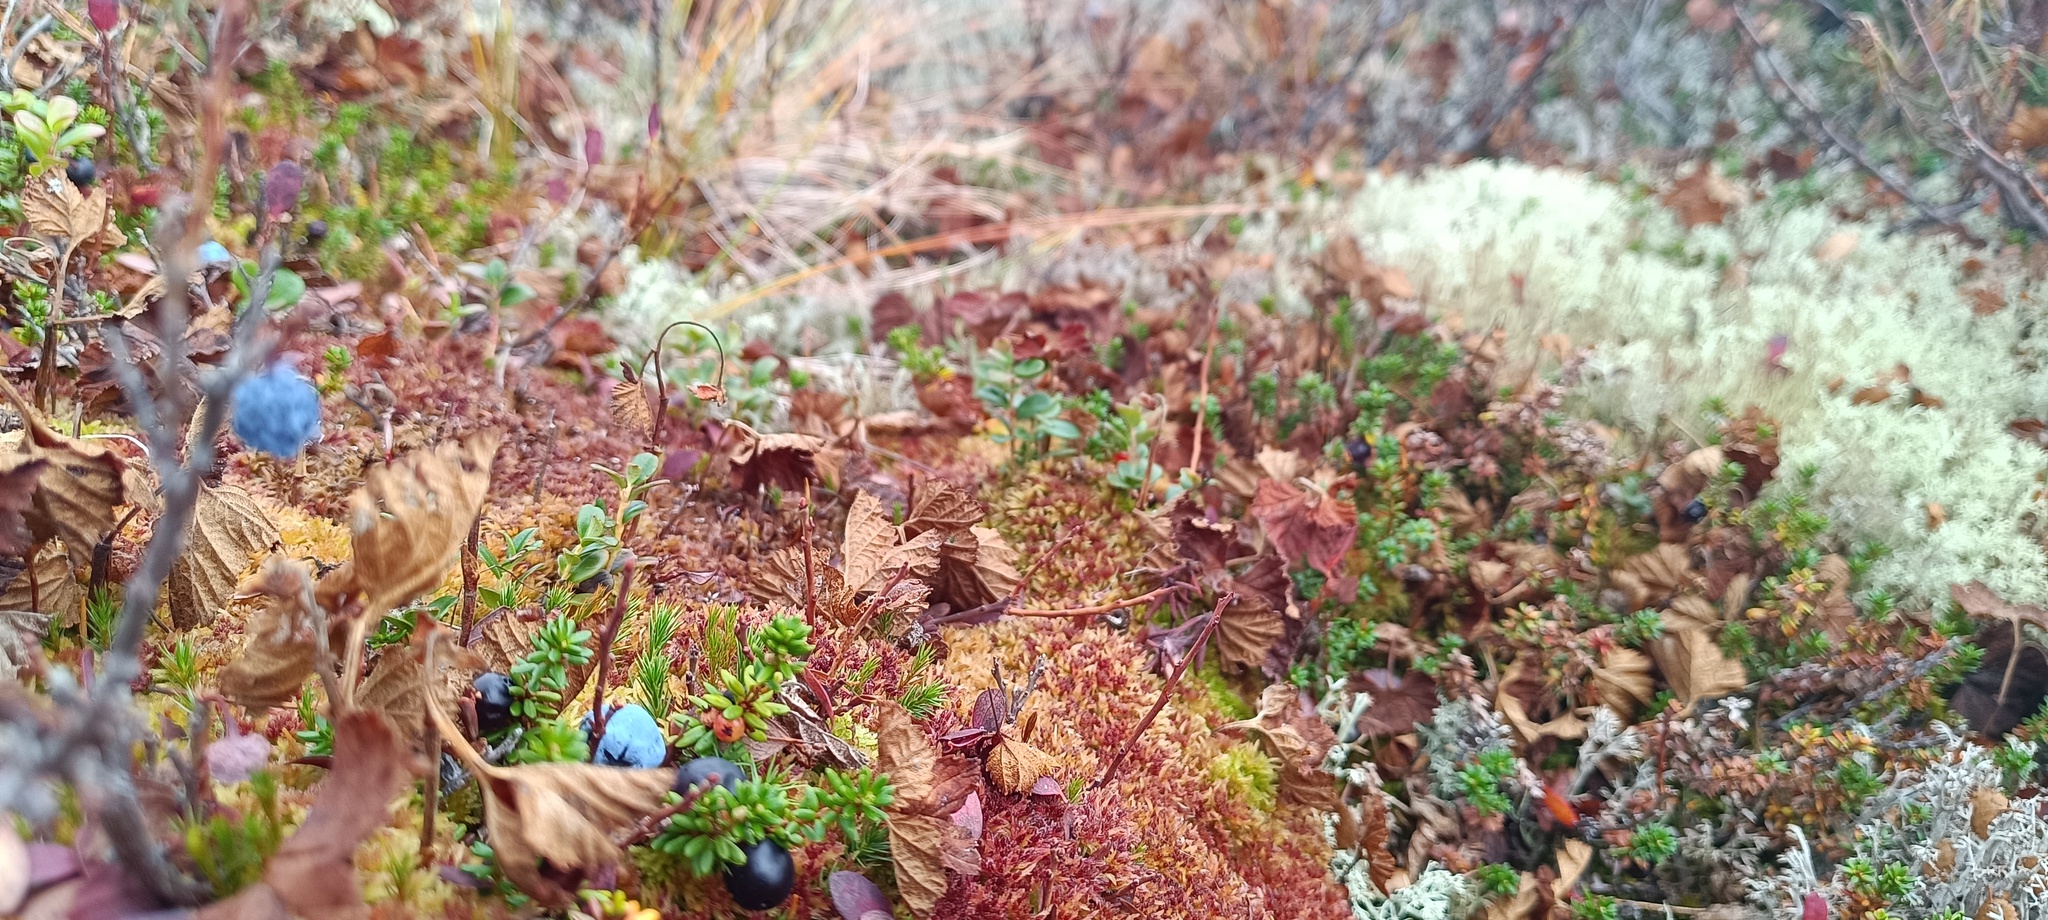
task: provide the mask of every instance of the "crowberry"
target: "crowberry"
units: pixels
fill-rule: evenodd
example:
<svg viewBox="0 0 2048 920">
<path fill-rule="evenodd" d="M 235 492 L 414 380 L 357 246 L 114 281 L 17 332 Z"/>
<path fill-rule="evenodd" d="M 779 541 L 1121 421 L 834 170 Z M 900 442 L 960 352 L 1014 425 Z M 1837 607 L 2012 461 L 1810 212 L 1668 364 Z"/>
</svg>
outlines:
<svg viewBox="0 0 2048 920">
<path fill-rule="evenodd" d="M 767 910 L 780 904 L 787 899 L 794 887 L 795 867 L 787 850 L 770 838 L 742 848 L 746 863 L 726 869 L 724 875 L 725 886 L 738 906 L 749 911 Z"/>
<path fill-rule="evenodd" d="M 310 381 L 282 362 L 239 382 L 233 393 L 232 429 L 248 447 L 286 459 L 296 457 L 306 445 L 318 435 L 321 421 L 320 396 Z"/>
</svg>

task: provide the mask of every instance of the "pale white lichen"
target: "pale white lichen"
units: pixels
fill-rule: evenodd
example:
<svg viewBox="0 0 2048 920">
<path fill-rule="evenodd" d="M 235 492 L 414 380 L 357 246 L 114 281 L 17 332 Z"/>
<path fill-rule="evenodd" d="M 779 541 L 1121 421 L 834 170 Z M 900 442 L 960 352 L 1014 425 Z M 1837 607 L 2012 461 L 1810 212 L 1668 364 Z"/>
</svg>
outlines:
<svg viewBox="0 0 2048 920">
<path fill-rule="evenodd" d="M 1781 422 L 1783 484 L 1802 468 L 1812 472 L 1811 493 L 1843 538 L 1881 541 L 1894 551 L 1871 569 L 1870 582 L 1923 602 L 1941 601 L 1952 584 L 1981 579 L 2011 600 L 2048 601 L 2048 492 L 2042 484 L 2048 453 L 2007 433 L 2009 421 L 2038 414 L 2048 390 L 2048 324 L 2040 320 L 2048 286 L 2019 279 L 1980 279 L 1965 285 L 1963 260 L 1983 254 L 1952 241 L 1885 234 L 1883 225 L 1842 221 L 1833 202 L 1797 203 L 1770 198 L 1733 211 L 1726 223 L 1685 230 L 1652 198 L 1584 175 L 1511 164 L 1475 163 L 1413 177 L 1378 180 L 1350 199 L 1311 206 L 1306 220 L 1285 223 L 1278 215 L 1250 222 L 1244 245 L 1284 252 L 1314 251 L 1337 233 L 1356 233 L 1374 259 L 1406 270 L 1425 307 L 1470 325 L 1503 327 L 1515 358 L 1536 361 L 1542 336 L 1563 335 L 1591 353 L 1581 368 L 1577 410 L 1626 426 L 1645 440 L 1699 425 L 1701 405 L 1718 398 L 1734 409 L 1757 404 Z M 1850 395 L 1904 365 L 1913 384 L 1942 403 L 1913 405 L 1902 383 L 1887 403 L 1857 406 Z M 1306 269 L 1280 261 L 1270 280 L 1281 309 L 1305 310 Z M 1994 287 L 2011 307 L 1980 316 L 1966 287 Z M 1815 257 L 1816 246 L 1833 239 L 1839 249 L 1854 237 L 1853 251 L 1834 262 Z M 1929 505 L 1939 506 L 1946 522 L 1930 528 Z M 1786 343 L 1773 368 L 1773 339 Z"/>
</svg>

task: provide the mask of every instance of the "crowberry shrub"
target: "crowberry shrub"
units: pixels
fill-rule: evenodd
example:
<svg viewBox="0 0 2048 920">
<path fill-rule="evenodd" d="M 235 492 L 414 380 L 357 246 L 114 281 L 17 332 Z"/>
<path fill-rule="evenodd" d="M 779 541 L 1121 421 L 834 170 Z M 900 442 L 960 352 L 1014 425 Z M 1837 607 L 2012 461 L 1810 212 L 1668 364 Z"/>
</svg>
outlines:
<svg viewBox="0 0 2048 920">
<path fill-rule="evenodd" d="M 233 392 L 232 427 L 237 437 L 251 448 L 285 459 L 295 458 L 318 433 L 322 416 L 319 395 L 312 382 L 287 365 L 277 364 L 242 381 Z"/>
</svg>

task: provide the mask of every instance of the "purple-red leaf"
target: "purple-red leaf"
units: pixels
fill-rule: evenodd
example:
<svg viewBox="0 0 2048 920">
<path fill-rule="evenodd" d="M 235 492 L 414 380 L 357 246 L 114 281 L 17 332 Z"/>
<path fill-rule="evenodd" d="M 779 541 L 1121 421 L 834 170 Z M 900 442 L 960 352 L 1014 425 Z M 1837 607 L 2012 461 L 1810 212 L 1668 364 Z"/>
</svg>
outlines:
<svg viewBox="0 0 2048 920">
<path fill-rule="evenodd" d="M 87 5 L 88 16 L 95 28 L 102 32 L 111 32 L 119 23 L 121 18 L 119 0 L 88 0 Z"/>
<path fill-rule="evenodd" d="M 274 219 L 292 210 L 297 204 L 304 181 L 304 173 L 300 166 L 294 162 L 288 160 L 277 163 L 264 178 L 264 199 L 267 218 Z"/>
<path fill-rule="evenodd" d="M 890 903 L 879 887 L 858 872 L 840 871 L 832 874 L 828 883 L 834 905 L 844 920 L 863 920 L 871 913 L 879 913 L 886 917 L 891 915 Z"/>
</svg>

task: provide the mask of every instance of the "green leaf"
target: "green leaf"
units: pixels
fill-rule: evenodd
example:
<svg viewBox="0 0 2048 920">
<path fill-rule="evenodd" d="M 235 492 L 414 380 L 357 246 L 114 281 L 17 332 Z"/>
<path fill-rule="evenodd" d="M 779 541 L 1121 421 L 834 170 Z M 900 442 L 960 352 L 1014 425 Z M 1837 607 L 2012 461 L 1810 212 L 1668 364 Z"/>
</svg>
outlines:
<svg viewBox="0 0 2048 920">
<path fill-rule="evenodd" d="M 1017 413 L 1021 417 L 1037 420 L 1046 418 L 1056 413 L 1058 408 L 1057 402 L 1049 394 L 1041 393 L 1032 393 L 1018 404 Z"/>
<path fill-rule="evenodd" d="M 1020 379 L 1032 379 L 1044 373 L 1048 367 L 1047 363 L 1041 358 L 1030 358 L 1016 363 L 1012 372 Z"/>
<path fill-rule="evenodd" d="M 1077 440 L 1082 436 L 1079 428 L 1073 422 L 1060 418 L 1052 418 L 1043 422 L 1041 427 L 1044 434 L 1066 440 Z"/>
<path fill-rule="evenodd" d="M 302 277 L 290 270 L 280 268 L 273 275 L 265 306 L 266 310 L 277 311 L 296 306 L 306 295 L 307 285 Z"/>
</svg>

